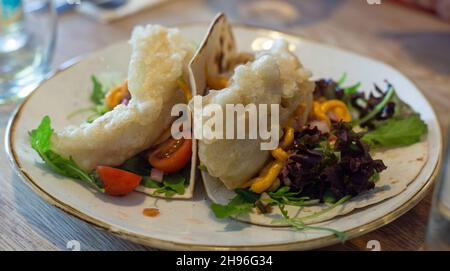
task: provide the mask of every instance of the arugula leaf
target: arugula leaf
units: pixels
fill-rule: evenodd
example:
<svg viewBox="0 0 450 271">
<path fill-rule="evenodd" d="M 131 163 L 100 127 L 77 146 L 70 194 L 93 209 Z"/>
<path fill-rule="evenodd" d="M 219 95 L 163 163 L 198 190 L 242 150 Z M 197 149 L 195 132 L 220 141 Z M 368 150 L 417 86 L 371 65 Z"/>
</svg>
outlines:
<svg viewBox="0 0 450 271">
<path fill-rule="evenodd" d="M 304 224 L 304 220 L 308 218 L 312 218 L 322 214 L 332 209 L 350 199 L 350 196 L 346 196 L 334 204 L 315 213 L 311 215 L 301 218 L 293 218 L 289 217 L 288 212 L 285 208 L 285 205 L 280 204 L 278 206 L 283 218 L 271 220 L 273 224 L 288 224 L 296 230 L 300 231 L 307 230 L 317 230 L 328 231 L 334 234 L 341 242 L 345 242 L 347 238 L 347 234 L 331 228 L 315 226 L 311 226 Z"/>
<path fill-rule="evenodd" d="M 185 193 L 185 178 L 182 176 L 178 174 L 170 174 L 172 175 L 167 175 L 165 179 L 163 181 L 164 186 L 176 192 L 176 193 L 181 195 Z"/>
<path fill-rule="evenodd" d="M 30 142 L 32 147 L 44 161 L 47 166 L 55 172 L 61 175 L 82 180 L 101 192 L 104 192 L 104 190 L 95 179 L 93 176 L 79 167 L 72 158 L 67 159 L 51 150 L 50 146 L 51 144 L 51 137 L 53 133 L 53 129 L 51 127 L 51 121 L 49 117 L 45 116 L 38 127 L 30 132 Z"/>
<path fill-rule="evenodd" d="M 267 194 L 271 197 L 270 198 L 262 200 L 265 202 L 274 205 L 285 205 L 302 206 L 306 206 L 315 204 L 319 203 L 319 200 L 313 200 L 308 197 L 298 197 L 299 192 L 289 192 L 290 188 L 287 186 L 285 186 L 280 188 L 276 191 L 274 192 L 270 192 Z"/>
<path fill-rule="evenodd" d="M 285 186 L 280 188 L 274 192 L 269 192 L 270 198 L 268 198 L 268 203 L 274 205 L 278 206 L 283 217 L 280 219 L 274 219 L 271 223 L 287 224 L 297 230 L 320 230 L 332 232 L 334 234 L 343 242 L 347 239 L 347 235 L 343 232 L 338 231 L 330 228 L 313 226 L 306 225 L 301 218 L 290 218 L 284 204 L 279 200 L 285 200 L 288 198 L 293 198 L 299 193 L 289 192 L 289 187 Z M 259 200 L 259 195 L 247 189 L 236 189 L 235 191 L 237 195 L 227 204 L 225 205 L 214 203 L 211 204 L 211 208 L 214 214 L 217 218 L 222 219 L 232 216 L 235 216 L 249 213 L 255 206 L 255 202 Z M 304 218 L 311 218 L 322 214 L 332 209 L 350 199 L 350 196 L 347 196 L 330 206 Z M 301 197 L 296 199 L 305 201 L 310 199 L 307 197 Z M 318 201 L 314 202 L 318 204 Z"/>
<path fill-rule="evenodd" d="M 167 188 L 167 187 L 164 186 L 160 188 L 156 190 L 155 190 L 154 194 L 163 194 L 167 197 L 173 197 L 176 193 L 176 192 L 172 190 Z"/>
<path fill-rule="evenodd" d="M 49 117 L 50 116 L 45 116 L 41 121 L 41 122 L 37 129 L 35 129 L 30 132 L 30 136 L 32 148 L 36 150 L 39 154 L 44 153 L 50 149 L 50 140 L 53 133 L 53 129 L 51 127 L 51 121 Z"/>
<path fill-rule="evenodd" d="M 315 218 L 331 210 L 349 200 L 350 200 L 351 196 L 349 195 L 347 195 L 336 202 L 332 204 L 327 207 L 322 209 L 319 211 L 307 216 L 301 218 L 302 220 L 306 220 L 310 219 Z"/>
<path fill-rule="evenodd" d="M 223 205 L 214 203 L 211 204 L 211 208 L 217 218 L 222 219 L 235 215 L 239 215 L 249 213 L 254 206 L 254 203 L 250 203 L 243 198 L 239 195 L 238 195 L 230 201 L 227 205 Z"/>
<path fill-rule="evenodd" d="M 269 192 L 269 195 L 273 198 L 278 198 L 287 197 L 291 195 L 295 196 L 299 193 L 289 192 L 290 188 L 289 186 L 284 186 L 282 187 L 281 187 L 277 190 L 274 192 Z"/>
<path fill-rule="evenodd" d="M 142 179 L 141 183 L 144 187 L 158 189 L 156 188 L 161 188 L 162 185 L 158 182 L 154 180 L 147 176 L 144 176 Z"/>
<path fill-rule="evenodd" d="M 427 133 L 427 126 L 420 118 L 419 114 L 415 114 L 403 119 L 399 120 L 391 119 L 381 122 L 379 127 L 374 130 L 369 132 L 362 137 L 363 141 L 372 145 L 379 146 L 397 146 L 408 145 L 416 143 L 420 141 L 423 135 Z"/>
<path fill-rule="evenodd" d="M 154 194 L 163 194 L 167 197 L 171 197 L 177 194 L 182 195 L 185 193 L 186 181 L 190 176 L 190 163 L 183 168 L 179 173 L 170 174 L 164 176 L 162 182 L 158 182 L 148 177 L 151 173 L 151 169 L 145 159 L 140 155 L 138 155 L 132 158 L 131 158 L 124 163 L 120 168 L 134 173 L 143 176 L 141 183 L 144 187 L 155 189 Z"/>
<path fill-rule="evenodd" d="M 103 105 L 103 102 L 105 95 L 102 84 L 99 81 L 93 74 L 91 77 L 92 84 L 93 82 L 93 87 L 92 92 L 90 98 L 92 102 L 96 105 Z"/>
<path fill-rule="evenodd" d="M 162 183 L 157 182 L 148 177 L 143 177 L 141 184 L 149 188 L 156 188 L 154 194 L 163 194 L 167 197 L 171 197 L 177 194 L 182 195 L 185 193 L 185 187 L 186 177 L 180 174 L 171 174 L 164 177 Z"/>
<path fill-rule="evenodd" d="M 279 219 L 274 219 L 271 224 L 287 224 L 294 228 L 294 229 L 298 231 L 311 230 L 316 230 L 327 231 L 333 233 L 343 244 L 347 239 L 348 237 L 346 233 L 331 228 L 325 227 L 314 226 L 306 225 L 301 219 L 297 218 L 290 218 L 287 211 L 284 206 L 280 205 L 279 207 L 280 211 L 282 214 L 283 218 Z"/>
<path fill-rule="evenodd" d="M 211 203 L 211 208 L 216 217 L 220 219 L 223 219 L 231 216 L 245 214 L 250 212 L 254 206 L 257 199 L 259 199 L 259 195 L 247 189 L 237 189 L 234 191 L 238 194 L 226 205 L 223 205 L 215 203 Z"/>
<path fill-rule="evenodd" d="M 92 107 L 79 109 L 69 114 L 67 118 L 71 118 L 77 115 L 86 112 L 94 112 L 85 120 L 89 123 L 92 123 L 95 119 L 101 116 L 111 110 L 104 103 L 105 95 L 106 95 L 104 87 L 94 74 L 91 76 L 92 86 L 92 92 L 90 96 L 90 101 L 94 104 Z"/>
</svg>

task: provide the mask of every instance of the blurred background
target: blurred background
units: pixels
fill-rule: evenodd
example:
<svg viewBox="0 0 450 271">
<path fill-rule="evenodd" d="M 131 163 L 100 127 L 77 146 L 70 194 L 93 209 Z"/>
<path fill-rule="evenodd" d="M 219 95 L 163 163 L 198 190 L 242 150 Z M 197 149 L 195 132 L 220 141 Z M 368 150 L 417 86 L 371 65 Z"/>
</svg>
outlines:
<svg viewBox="0 0 450 271">
<path fill-rule="evenodd" d="M 53 70 L 69 65 L 81 56 L 128 38 L 133 27 L 139 24 L 155 23 L 172 26 L 196 22 L 206 22 L 211 20 L 217 12 L 225 12 L 232 22 L 285 31 L 303 37 L 354 51 L 374 58 L 394 66 L 416 83 L 433 105 L 445 132 L 449 118 L 448 109 L 450 102 L 450 0 L 53 0 L 0 0 L 0 102 L 6 103 L 0 107 L 0 124 L 2 135 L 9 116 L 20 100 Z M 34 202 L 32 207 L 25 204 L 18 215 L 0 209 L 3 224 L 0 223 L 2 233 L 15 235 L 28 229 L 27 223 L 31 223 L 35 232 L 20 235 L 22 248 L 54 249 L 64 247 L 66 239 L 48 232 L 52 224 L 59 223 L 75 232 L 89 232 L 90 238 L 85 243 L 92 249 L 147 249 L 95 229 L 56 210 L 51 209 L 27 188 L 23 188 L 23 200 Z M 383 250 L 420 250 L 425 248 L 425 234 L 432 201 L 432 192 L 427 197 L 408 213 L 392 223 L 376 231 L 329 249 L 366 249 L 369 240 L 380 240 Z M 46 210 L 48 218 L 39 220 L 29 210 L 35 210 L 37 205 Z M 0 176 L 6 187 L 10 186 L 9 176 Z M 26 223 L 18 224 L 16 215 L 25 218 Z M 9 197 L 8 193 L 3 193 L 5 202 L 12 201 Z M 0 156 L 7 168 L 5 153 Z M 11 248 L 18 245 L 11 240 Z"/>
</svg>

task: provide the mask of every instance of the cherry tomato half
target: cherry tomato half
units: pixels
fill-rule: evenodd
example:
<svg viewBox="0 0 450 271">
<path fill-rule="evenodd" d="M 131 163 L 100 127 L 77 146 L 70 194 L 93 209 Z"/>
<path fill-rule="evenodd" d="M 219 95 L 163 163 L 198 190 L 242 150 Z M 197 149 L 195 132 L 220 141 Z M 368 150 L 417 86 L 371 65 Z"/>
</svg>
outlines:
<svg viewBox="0 0 450 271">
<path fill-rule="evenodd" d="M 182 138 L 177 140 L 172 138 L 170 138 L 159 146 L 149 157 L 149 162 L 151 166 L 166 173 L 172 173 L 180 171 L 190 161 L 192 153 L 192 140 Z"/>
<path fill-rule="evenodd" d="M 140 184 L 142 177 L 133 173 L 119 169 L 111 167 L 105 166 L 97 166 L 96 170 L 103 184 L 106 194 L 114 196 L 122 196 L 127 194 L 131 192 Z"/>
</svg>

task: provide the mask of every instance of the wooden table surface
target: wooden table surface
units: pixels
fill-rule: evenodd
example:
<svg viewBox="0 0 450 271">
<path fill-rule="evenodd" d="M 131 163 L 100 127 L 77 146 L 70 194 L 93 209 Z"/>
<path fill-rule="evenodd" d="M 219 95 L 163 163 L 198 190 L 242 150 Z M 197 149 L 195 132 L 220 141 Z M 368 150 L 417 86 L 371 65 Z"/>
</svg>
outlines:
<svg viewBox="0 0 450 271">
<path fill-rule="evenodd" d="M 56 66 L 74 57 L 94 51 L 117 41 L 127 39 L 134 25 L 152 23 L 167 25 L 175 25 L 195 21 L 210 21 L 216 12 L 224 11 L 235 21 L 284 30 L 315 40 L 351 50 L 383 61 L 397 68 L 415 82 L 431 102 L 439 117 L 445 132 L 447 126 L 450 101 L 450 23 L 443 22 L 430 14 L 404 8 L 383 0 L 381 5 L 369 5 L 366 1 L 352 0 L 343 0 L 285 1 L 286 5 L 277 3 L 271 13 L 255 12 L 253 6 L 256 1 L 231 0 L 223 1 L 180 0 L 172 1 L 109 24 L 102 24 L 74 13 L 63 14 L 60 18 L 57 45 L 54 62 Z M 36 195 L 20 178 L 15 175 L 8 162 L 4 149 L 0 154 L 0 250 L 65 250 L 68 240 L 77 240 L 81 242 L 81 250 L 146 250 L 153 249 L 124 240 L 95 228 L 49 205 Z M 430 192 L 419 204 L 397 220 L 373 232 L 351 240 L 342 245 L 333 246 L 324 249 L 343 250 L 365 250 L 368 240 L 379 240 L 382 250 L 419 250 L 423 248 L 424 238 L 431 199 Z M 15 105 L 0 106 L 0 132 L 4 137 L 6 123 Z M 286 9 L 285 5 L 296 6 L 296 9 Z M 246 2 L 245 6 L 237 6 L 239 2 Z"/>
</svg>

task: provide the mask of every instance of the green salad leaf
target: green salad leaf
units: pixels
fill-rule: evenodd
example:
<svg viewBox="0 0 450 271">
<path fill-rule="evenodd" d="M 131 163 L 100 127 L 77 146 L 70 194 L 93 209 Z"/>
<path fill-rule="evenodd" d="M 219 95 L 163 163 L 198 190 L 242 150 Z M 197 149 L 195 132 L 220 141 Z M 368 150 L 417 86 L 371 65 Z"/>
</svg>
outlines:
<svg viewBox="0 0 450 271">
<path fill-rule="evenodd" d="M 150 177 L 152 168 L 146 160 L 144 155 L 139 154 L 124 162 L 119 168 L 142 176 L 141 185 L 148 188 L 155 189 L 154 194 L 163 194 L 167 197 L 171 197 L 177 194 L 184 195 L 188 182 L 190 175 L 191 164 L 189 162 L 180 172 L 164 175 L 161 182 L 154 180 Z"/>
<path fill-rule="evenodd" d="M 182 175 L 178 174 L 170 174 L 165 177 L 163 181 L 163 189 L 167 191 L 173 191 L 178 194 L 183 195 L 185 192 L 185 179 Z"/>
<path fill-rule="evenodd" d="M 38 127 L 29 133 L 30 137 L 31 146 L 39 155 L 44 161 L 47 166 L 55 172 L 61 175 L 82 180 L 101 192 L 105 190 L 100 186 L 98 182 L 92 175 L 80 168 L 72 158 L 67 159 L 51 150 L 51 137 L 53 133 L 53 129 L 51 127 L 51 121 L 49 117 L 45 116 Z"/>
<path fill-rule="evenodd" d="M 254 206 L 256 201 L 259 199 L 259 194 L 254 193 L 249 190 L 243 189 L 235 189 L 236 195 L 229 203 L 225 205 L 214 203 L 211 204 L 211 208 L 213 212 L 217 218 L 222 219 L 232 216 L 245 214 L 250 212 Z"/>
<path fill-rule="evenodd" d="M 375 117 L 378 113 L 382 111 L 383 109 L 392 98 L 394 96 L 395 92 L 394 88 L 391 85 L 388 91 L 382 101 L 378 104 L 375 107 L 372 111 L 362 118 L 360 119 L 354 120 L 352 124 L 354 126 L 358 125 L 363 124 Z"/>
<path fill-rule="evenodd" d="M 367 143 L 377 146 L 401 146 L 413 144 L 420 141 L 423 135 L 427 133 L 427 126 L 418 114 L 414 114 L 406 118 L 398 120 L 396 119 L 390 119 L 382 122 L 376 129 L 369 132 L 363 136 L 362 140 Z"/>
<path fill-rule="evenodd" d="M 104 101 L 106 93 L 103 84 L 98 80 L 96 76 L 92 75 L 91 77 L 92 85 L 92 91 L 90 97 L 90 99 L 93 104 L 93 106 L 87 108 L 83 108 L 75 111 L 69 114 L 67 118 L 71 118 L 79 114 L 87 112 L 91 112 L 91 115 L 88 116 L 86 120 L 88 123 L 92 123 L 95 119 L 101 116 L 111 110 L 105 105 Z"/>
<path fill-rule="evenodd" d="M 240 196 L 238 195 L 229 202 L 228 204 L 224 205 L 213 203 L 211 204 L 211 208 L 217 218 L 222 219 L 235 215 L 246 214 L 244 213 L 249 213 L 254 206 L 254 203 L 250 203 L 245 200 Z"/>
<path fill-rule="evenodd" d="M 92 102 L 96 105 L 103 105 L 105 96 L 105 91 L 104 93 L 103 87 L 99 80 L 95 77 L 97 76 L 92 75 L 91 78 L 92 83 L 93 85 L 92 92 L 90 98 Z"/>
<path fill-rule="evenodd" d="M 181 174 L 175 173 L 173 174 L 165 175 L 162 182 L 158 182 L 154 180 L 147 176 L 144 176 L 141 182 L 141 186 L 142 185 L 149 188 L 156 189 L 154 193 L 157 194 L 163 194 L 167 197 L 171 197 L 177 194 L 182 195 L 185 193 L 186 177 Z"/>
<path fill-rule="evenodd" d="M 370 121 L 373 127 L 364 135 L 362 139 L 364 142 L 376 147 L 387 147 L 411 145 L 420 141 L 423 135 L 427 133 L 427 126 L 425 122 L 421 120 L 420 115 L 413 110 L 409 105 L 399 98 L 393 86 L 389 84 L 389 88 L 386 94 L 380 103 L 378 103 L 372 111 L 360 119 L 355 119 L 352 123 L 353 126 L 357 126 Z M 392 116 L 386 120 L 376 120 L 376 116 L 383 110 L 388 103 L 394 103 L 395 107 L 395 110 Z"/>
<path fill-rule="evenodd" d="M 272 224 L 287 224 L 295 229 L 300 231 L 305 230 L 319 230 L 332 232 L 334 234 L 343 242 L 347 239 L 347 235 L 344 233 L 331 228 L 312 226 L 307 225 L 302 221 L 319 216 L 342 204 L 351 198 L 351 196 L 346 196 L 330 205 L 317 212 L 302 218 L 293 218 L 289 217 L 288 212 L 285 208 L 286 205 L 306 206 L 308 202 L 315 204 L 319 203 L 319 200 L 311 200 L 307 197 L 298 197 L 298 193 L 293 192 L 289 192 L 289 187 L 285 186 L 274 192 L 269 192 L 269 197 L 265 198 L 264 202 L 274 206 L 278 206 L 282 215 L 282 218 L 273 220 Z M 220 219 L 250 213 L 257 203 L 261 201 L 261 195 L 253 192 L 248 189 L 235 189 L 236 195 L 229 203 L 224 205 L 222 204 L 212 203 L 211 208 L 215 216 Z"/>
<path fill-rule="evenodd" d="M 144 187 L 156 189 L 158 188 L 161 188 L 162 185 L 158 182 L 154 180 L 147 176 L 145 176 L 142 178 L 141 185 L 143 185 Z"/>
<path fill-rule="evenodd" d="M 346 233 L 330 228 L 326 227 L 314 226 L 306 225 L 301 218 L 293 218 L 289 217 L 287 210 L 286 210 L 284 205 L 278 205 L 278 206 L 283 217 L 284 218 L 278 219 L 274 219 L 271 224 L 287 224 L 291 226 L 293 228 L 298 231 L 310 230 L 314 230 L 327 231 L 333 233 L 343 244 L 347 239 L 348 237 Z"/>
<path fill-rule="evenodd" d="M 290 192 L 290 187 L 288 186 L 283 186 L 274 192 L 270 192 L 268 193 L 269 197 L 262 200 L 266 203 L 273 205 L 284 205 L 303 206 L 307 206 L 319 203 L 319 200 L 311 199 L 308 197 L 300 197 L 298 196 L 299 192 Z"/>
</svg>

